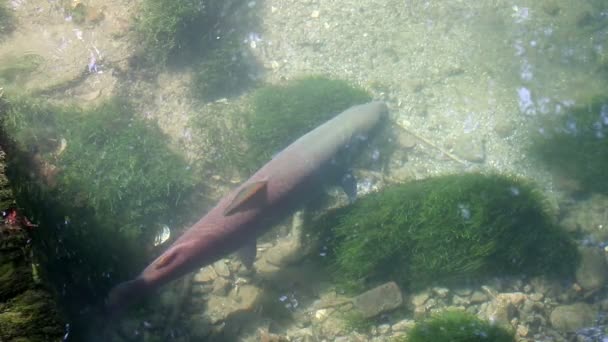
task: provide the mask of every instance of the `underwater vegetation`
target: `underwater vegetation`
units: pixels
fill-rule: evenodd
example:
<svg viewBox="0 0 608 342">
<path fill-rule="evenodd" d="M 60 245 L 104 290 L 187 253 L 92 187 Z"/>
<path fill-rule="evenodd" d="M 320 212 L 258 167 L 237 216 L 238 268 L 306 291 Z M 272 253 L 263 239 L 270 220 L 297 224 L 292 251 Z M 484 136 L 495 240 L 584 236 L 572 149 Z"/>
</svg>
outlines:
<svg viewBox="0 0 608 342">
<path fill-rule="evenodd" d="M 608 98 L 602 97 L 593 100 L 589 103 L 567 109 L 566 113 L 557 117 L 542 118 L 537 132 L 534 133 L 530 147 L 530 154 L 550 168 L 552 172 L 566 179 L 575 181 L 580 191 L 591 192 L 608 193 L 608 179 L 605 175 L 605 171 L 608 167 Z"/>
<path fill-rule="evenodd" d="M 210 50 L 215 48 L 218 37 L 225 39 L 230 29 L 223 30 L 228 25 L 229 15 L 244 1 L 188 0 L 165 1 L 161 0 L 144 0 L 141 4 L 135 23 L 136 38 L 142 46 L 142 57 L 153 66 L 163 66 L 167 64 L 173 64 L 181 60 L 192 58 L 206 54 Z"/>
<path fill-rule="evenodd" d="M 472 314 L 463 311 L 449 310 L 445 310 L 415 324 L 411 331 L 404 337 L 395 338 L 394 342 L 502 342 L 515 342 L 514 333 L 509 331 L 504 328 L 481 319 Z"/>
<path fill-rule="evenodd" d="M 293 141 L 352 105 L 368 102 L 372 97 L 363 90 L 349 85 L 346 81 L 329 79 L 324 77 L 308 77 L 277 85 L 268 85 L 260 88 L 254 92 L 245 109 L 227 114 L 193 117 L 190 126 L 199 131 L 194 135 L 205 149 L 206 159 L 203 163 L 209 168 L 224 170 L 235 168 L 248 174 L 256 170 Z M 226 109 L 218 106 L 218 110 Z"/>
<path fill-rule="evenodd" d="M 371 100 L 371 96 L 363 90 L 352 86 L 341 80 L 335 80 L 322 77 L 308 77 L 292 81 L 285 85 L 272 85 L 260 88 L 255 93 L 252 99 L 252 110 L 245 114 L 245 128 L 244 135 L 249 147 L 248 154 L 251 158 L 250 162 L 253 168 L 256 169 L 293 141 L 344 110 L 356 104 L 361 104 Z"/>
<path fill-rule="evenodd" d="M 188 218 L 188 199 L 196 184 L 186 162 L 168 147 L 168 139 L 156 125 L 135 116 L 133 108 L 126 101 L 116 98 L 91 109 L 54 105 L 22 96 L 9 96 L 1 120 L 11 142 L 13 152 L 7 168 L 19 205 L 23 207 L 30 219 L 39 224 L 33 231 L 37 254 L 44 275 L 59 287 L 57 291 L 61 298 L 67 298 L 68 312 L 76 316 L 85 306 L 104 297 L 109 287 L 121 280 L 133 275 L 149 257 L 156 235 L 164 224 L 179 228 Z"/>
<path fill-rule="evenodd" d="M 515 274 L 568 276 L 573 274 L 578 258 L 575 243 L 561 228 L 555 225 L 542 197 L 531 185 L 517 178 L 498 175 L 463 174 L 438 177 L 394 186 L 359 199 L 352 205 L 334 210 L 318 218 L 312 225 L 316 237 L 321 244 L 324 252 L 320 258 L 330 267 L 336 279 L 347 288 L 357 289 L 370 283 L 394 280 L 412 288 L 422 287 L 438 281 L 453 281 L 509 274 Z"/>
</svg>

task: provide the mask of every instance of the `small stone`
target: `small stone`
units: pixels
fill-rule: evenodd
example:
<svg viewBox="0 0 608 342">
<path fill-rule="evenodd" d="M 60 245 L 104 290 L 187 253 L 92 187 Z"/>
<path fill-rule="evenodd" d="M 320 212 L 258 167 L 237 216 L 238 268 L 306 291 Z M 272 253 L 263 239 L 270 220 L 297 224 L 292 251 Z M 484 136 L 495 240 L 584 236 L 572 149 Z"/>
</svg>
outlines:
<svg viewBox="0 0 608 342">
<path fill-rule="evenodd" d="M 449 292 L 449 289 L 442 287 L 434 287 L 433 290 L 433 292 L 439 296 L 440 298 L 444 298 L 448 296 Z"/>
<path fill-rule="evenodd" d="M 225 296 L 228 292 L 231 286 L 230 282 L 224 278 L 220 277 L 214 280 L 212 293 L 215 295 L 220 296 Z"/>
<path fill-rule="evenodd" d="M 541 293 L 531 293 L 528 297 L 530 300 L 538 302 L 542 300 L 544 297 L 545 296 Z"/>
<path fill-rule="evenodd" d="M 386 335 L 391 332 L 391 326 L 388 324 L 382 324 L 378 326 L 377 332 L 382 335 Z"/>
<path fill-rule="evenodd" d="M 521 325 L 521 324 L 517 326 L 516 330 L 516 334 L 521 337 L 525 337 L 527 336 L 529 332 L 529 328 L 525 325 Z"/>
<path fill-rule="evenodd" d="M 487 301 L 488 300 L 488 296 L 484 293 L 480 291 L 474 291 L 472 295 L 471 296 L 470 301 L 472 304 L 475 303 L 482 303 Z"/>
<path fill-rule="evenodd" d="M 410 330 L 414 327 L 416 321 L 408 319 L 405 319 L 393 324 L 391 328 L 393 332 L 406 332 Z"/>
<path fill-rule="evenodd" d="M 214 268 L 210 266 L 207 266 L 202 268 L 196 273 L 194 277 L 193 282 L 198 283 L 205 283 L 210 282 L 217 278 L 217 274 L 214 269 Z"/>
<path fill-rule="evenodd" d="M 222 259 L 214 263 L 213 266 L 217 274 L 222 277 L 226 277 L 226 278 L 230 276 L 230 271 L 227 265 L 226 264 L 225 260 Z"/>
<path fill-rule="evenodd" d="M 427 301 L 430 296 L 428 292 L 424 291 L 424 292 L 419 293 L 412 296 L 412 300 L 411 301 L 414 306 L 415 307 L 419 307 L 425 304 L 426 300 Z"/>
<path fill-rule="evenodd" d="M 320 11 L 318 10 L 313 10 L 310 16 L 312 18 L 318 18 L 320 15 Z"/>
<path fill-rule="evenodd" d="M 365 318 L 370 318 L 382 313 L 393 310 L 401 306 L 403 302 L 401 290 L 395 282 L 389 282 L 368 291 L 358 296 L 353 299 L 353 304 L 363 316 Z"/>
<path fill-rule="evenodd" d="M 462 297 L 458 295 L 454 295 L 452 298 L 452 304 L 458 306 L 460 305 L 467 306 L 470 304 L 470 300 L 466 297 Z"/>
</svg>

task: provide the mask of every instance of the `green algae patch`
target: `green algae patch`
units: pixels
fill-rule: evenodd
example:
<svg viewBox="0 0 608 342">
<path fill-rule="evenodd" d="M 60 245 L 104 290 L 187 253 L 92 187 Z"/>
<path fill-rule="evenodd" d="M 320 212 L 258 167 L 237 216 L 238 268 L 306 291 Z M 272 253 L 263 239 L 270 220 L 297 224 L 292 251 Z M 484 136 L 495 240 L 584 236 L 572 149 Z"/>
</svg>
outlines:
<svg viewBox="0 0 608 342">
<path fill-rule="evenodd" d="M 94 108 L 85 110 L 75 107 L 55 105 L 25 97 L 14 96 L 8 99 L 2 123 L 12 146 L 7 170 L 19 204 L 30 219 L 39 225 L 32 232 L 42 276 L 58 286 L 57 293 L 70 293 L 62 303 L 74 319 L 82 316 L 77 313 L 85 306 L 103 300 L 108 289 L 119 281 L 132 277 L 153 254 L 155 237 L 164 224 L 177 229 L 193 218 L 188 200 L 197 184 L 189 167 L 183 158 L 169 147 L 169 140 L 154 123 L 138 118 L 130 104 L 122 99 L 113 99 Z"/>
<path fill-rule="evenodd" d="M 64 332 L 61 323 L 57 318 L 59 315 L 54 305 L 53 299 L 44 291 L 37 289 L 30 289 L 17 296 L 5 303 L 0 303 L 0 340 L 5 341 L 22 341 L 35 342 L 60 341 Z"/>
<path fill-rule="evenodd" d="M 268 85 L 257 89 L 243 107 L 226 113 L 226 106 L 218 106 L 211 115 L 193 117 L 190 126 L 197 132 L 193 135 L 204 152 L 205 160 L 202 160 L 203 168 L 219 170 L 225 173 L 230 169 L 235 169 L 248 174 L 256 170 L 284 148 L 301 136 L 343 111 L 354 105 L 370 101 L 371 96 L 363 90 L 353 86 L 344 81 L 315 76 L 302 78 L 277 85 Z"/>
<path fill-rule="evenodd" d="M 404 337 L 400 337 L 393 340 L 395 342 L 456 342 L 460 341 L 465 342 L 514 342 L 515 338 L 513 332 L 484 320 L 464 311 L 452 310 L 447 310 L 436 314 L 416 324 L 408 334 Z"/>
<path fill-rule="evenodd" d="M 447 281 L 515 274 L 568 276 L 573 274 L 578 257 L 575 245 L 568 235 L 554 223 L 543 198 L 530 184 L 512 177 L 498 175 L 465 174 L 439 177 L 395 186 L 359 199 L 352 205 L 331 211 L 317 219 L 313 224 L 317 237 L 328 253 L 323 259 L 332 270 L 337 280 L 346 285 L 356 288 L 369 282 L 397 281 L 408 287 L 422 287 L 438 281 Z"/>
<path fill-rule="evenodd" d="M 608 193 L 608 179 L 605 175 L 605 171 L 608 167 L 608 98 L 595 98 L 589 103 L 568 109 L 565 114 L 556 117 L 542 118 L 536 128 L 537 132 L 533 133 L 529 149 L 532 156 L 545 165 L 555 174 L 568 183 L 575 185 L 574 190 L 590 192 Z"/>
<path fill-rule="evenodd" d="M 296 139 L 343 111 L 354 105 L 371 101 L 371 96 L 361 89 L 352 86 L 341 80 L 335 80 L 322 77 L 309 77 L 293 81 L 285 85 L 267 86 L 259 89 L 254 95 L 252 101 L 252 110 L 245 114 L 246 130 L 244 134 L 249 146 L 249 154 L 252 165 L 260 166 L 274 155 Z"/>
</svg>

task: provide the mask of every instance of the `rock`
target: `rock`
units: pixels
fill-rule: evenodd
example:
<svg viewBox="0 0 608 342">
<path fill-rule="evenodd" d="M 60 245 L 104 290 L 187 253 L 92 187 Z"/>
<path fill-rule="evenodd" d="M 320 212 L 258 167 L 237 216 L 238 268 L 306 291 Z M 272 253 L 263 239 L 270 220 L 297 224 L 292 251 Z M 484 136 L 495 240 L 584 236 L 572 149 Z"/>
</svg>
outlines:
<svg viewBox="0 0 608 342">
<path fill-rule="evenodd" d="M 213 266 L 214 269 L 217 274 L 217 275 L 228 278 L 230 275 L 230 271 L 224 259 L 221 259 L 214 263 Z"/>
<path fill-rule="evenodd" d="M 497 295 L 485 308 L 483 312 L 479 312 L 486 318 L 491 321 L 494 321 L 505 326 L 509 326 L 511 321 L 517 312 L 517 306 L 522 305 L 526 297 L 523 293 L 516 292 L 514 293 L 502 293 Z"/>
<path fill-rule="evenodd" d="M 474 291 L 470 298 L 470 302 L 473 304 L 478 303 L 482 303 L 487 301 L 488 300 L 488 296 L 484 293 L 480 291 Z"/>
<path fill-rule="evenodd" d="M 550 319 L 551 325 L 556 329 L 563 332 L 573 332 L 585 327 L 593 325 L 597 314 L 597 311 L 591 305 L 581 302 L 570 304 L 571 305 L 562 305 L 557 307 L 551 312 Z"/>
<path fill-rule="evenodd" d="M 413 328 L 415 324 L 415 320 L 405 319 L 393 324 L 391 328 L 393 332 L 406 332 Z"/>
<path fill-rule="evenodd" d="M 454 295 L 452 298 L 452 304 L 457 306 L 464 305 L 462 306 L 467 306 L 470 304 L 470 300 L 466 297 L 462 297 L 458 295 Z"/>
<path fill-rule="evenodd" d="M 576 271 L 576 279 L 579 285 L 586 291 L 594 291 L 600 289 L 606 283 L 607 273 L 608 270 L 604 253 L 599 249 L 591 247 L 580 247 L 579 250 L 581 256 L 581 260 Z"/>
<path fill-rule="evenodd" d="M 224 320 L 232 313 L 242 311 L 249 312 L 253 311 L 255 303 L 257 302 L 261 293 L 260 289 L 252 285 L 243 285 L 238 288 L 238 291 L 236 288 L 227 296 L 221 296 L 211 295 L 208 300 L 205 314 L 211 324 L 215 324 Z"/>
<path fill-rule="evenodd" d="M 303 247 L 302 242 L 303 216 L 303 211 L 298 211 L 293 216 L 291 230 L 288 235 L 279 239 L 275 245 L 267 250 L 261 257 L 268 263 L 275 266 L 283 266 L 292 264 L 300 260 L 304 256 L 306 251 Z"/>
<path fill-rule="evenodd" d="M 435 287 L 432 289 L 435 294 L 441 298 L 444 298 L 448 296 L 450 290 L 446 288 L 442 287 Z"/>
<path fill-rule="evenodd" d="M 382 324 L 380 325 L 379 325 L 377 330 L 379 334 L 384 335 L 385 335 L 391 332 L 391 325 L 387 324 Z"/>
<path fill-rule="evenodd" d="M 368 291 L 358 296 L 353 299 L 353 304 L 358 311 L 362 314 L 364 318 L 371 318 L 385 312 L 393 310 L 401 306 L 403 302 L 401 291 L 397 284 L 394 282 L 389 282 Z"/>
<path fill-rule="evenodd" d="M 193 279 L 194 283 L 205 283 L 210 282 L 217 278 L 217 273 L 216 273 L 214 268 L 210 266 L 208 266 L 201 268 L 195 275 Z"/>
<path fill-rule="evenodd" d="M 214 280 L 212 293 L 217 296 L 223 296 L 227 295 L 231 285 L 230 281 L 222 277 L 218 277 L 215 281 Z"/>
<path fill-rule="evenodd" d="M 426 291 L 413 295 L 411 301 L 414 306 L 414 307 L 418 307 L 423 306 L 430 296 L 431 295 L 427 292 Z"/>
</svg>

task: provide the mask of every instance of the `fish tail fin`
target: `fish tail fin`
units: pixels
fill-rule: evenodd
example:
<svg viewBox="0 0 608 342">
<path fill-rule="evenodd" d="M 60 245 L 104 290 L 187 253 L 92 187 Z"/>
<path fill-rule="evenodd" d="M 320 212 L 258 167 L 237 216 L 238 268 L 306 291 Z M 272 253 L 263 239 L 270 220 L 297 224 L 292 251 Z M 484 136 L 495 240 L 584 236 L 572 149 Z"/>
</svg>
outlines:
<svg viewBox="0 0 608 342">
<path fill-rule="evenodd" d="M 113 314 L 118 314 L 120 313 L 134 303 L 140 300 L 147 292 L 147 286 L 145 282 L 141 277 L 118 284 L 110 290 L 105 302 L 106 312 Z"/>
</svg>

